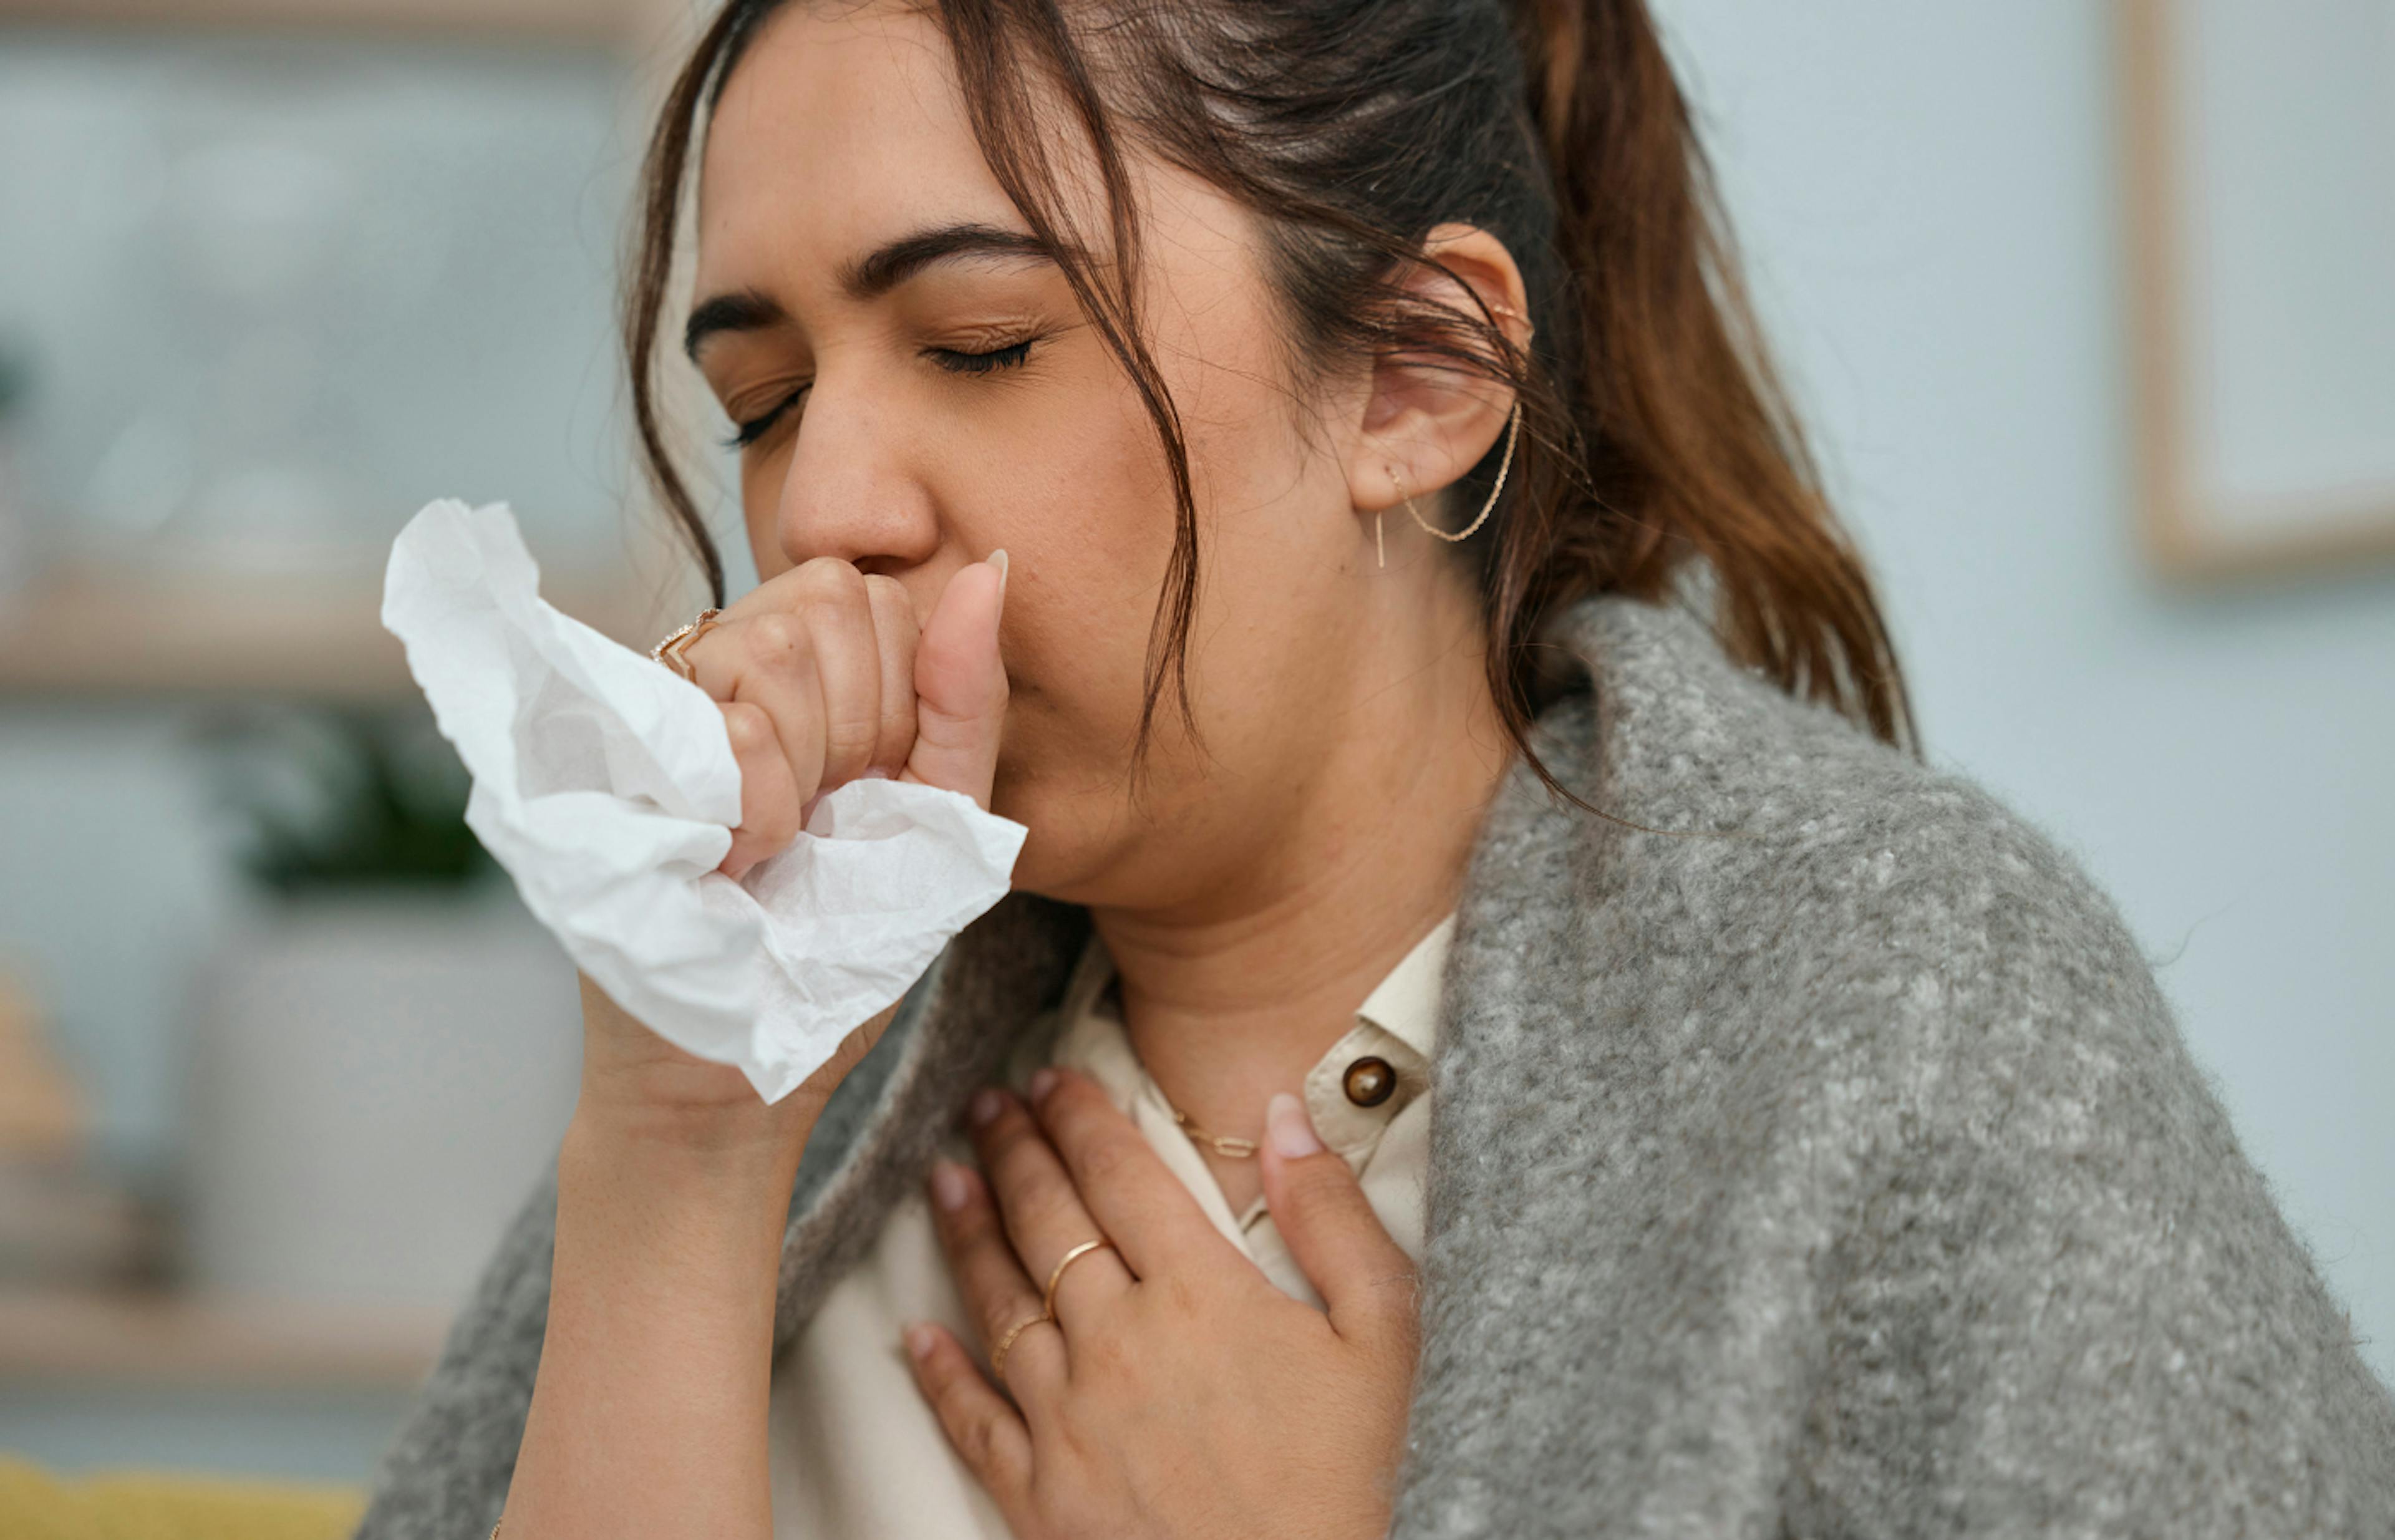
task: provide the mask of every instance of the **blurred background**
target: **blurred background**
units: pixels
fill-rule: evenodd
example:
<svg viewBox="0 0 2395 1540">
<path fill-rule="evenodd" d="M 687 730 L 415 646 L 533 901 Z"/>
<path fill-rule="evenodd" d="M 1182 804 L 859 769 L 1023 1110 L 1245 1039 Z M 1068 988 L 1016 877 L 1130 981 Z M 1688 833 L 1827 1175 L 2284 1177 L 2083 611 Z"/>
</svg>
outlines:
<svg viewBox="0 0 2395 1540">
<path fill-rule="evenodd" d="M 571 967 L 464 830 L 464 782 L 376 616 L 390 538 L 431 497 L 512 502 L 560 607 L 645 644 L 694 591 L 636 492 L 610 324 L 628 190 L 644 121 L 689 16 L 676 0 L 0 0 L 0 1448 L 69 1472 L 131 1467 L 364 1481 L 487 1250 L 552 1150 L 574 1095 L 578 1022 Z M 1884 582 L 1934 762 L 1976 776 L 2059 839 L 2122 904 L 2255 1158 L 2317 1255 L 2380 1374 L 2395 1378 L 2395 1 L 2021 0 L 2002 7 L 1656 0 L 1709 134 L 1759 298 L 1854 529 Z"/>
</svg>

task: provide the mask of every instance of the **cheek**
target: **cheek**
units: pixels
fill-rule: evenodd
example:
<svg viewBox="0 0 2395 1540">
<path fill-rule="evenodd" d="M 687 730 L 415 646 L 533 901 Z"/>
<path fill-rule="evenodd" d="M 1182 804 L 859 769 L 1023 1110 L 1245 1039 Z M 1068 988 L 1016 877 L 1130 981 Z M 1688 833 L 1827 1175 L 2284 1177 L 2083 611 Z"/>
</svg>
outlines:
<svg viewBox="0 0 2395 1540">
<path fill-rule="evenodd" d="M 1056 697 L 1056 709 L 1106 723 L 1118 721 L 1126 708 L 1134 724 L 1149 632 L 1164 586 L 1175 538 L 1175 510 L 1159 450 L 1144 412 L 1131 422 L 1118 405 L 1110 402 L 1051 414 L 1047 431 L 1020 433 L 998 461 L 977 468 L 973 477 L 983 485 L 975 532 L 986 545 L 1003 545 L 1031 581 L 1010 589 L 1008 630 L 1029 684 Z"/>
<path fill-rule="evenodd" d="M 1099 751 L 1119 771 L 1139 724 L 1151 637 L 1171 623 L 1166 605 L 1178 521 L 1172 482 L 1154 424 L 1127 383 L 1110 375 L 1105 387 L 1079 392 L 1079 409 L 1050 413 L 1044 429 L 1026 424 L 1004 453 L 1005 529 L 992 542 L 1034 554 L 1038 572 L 1020 621 L 1024 668 L 1060 718 L 1081 722 L 1089 734 L 1079 751 Z M 1198 591 L 1186 652 L 1192 704 L 1211 742 L 1220 712 L 1240 701 L 1209 701 L 1218 688 L 1243 697 L 1252 686 L 1250 651 L 1284 664 L 1287 636 L 1313 629 L 1325 574 L 1338 564 L 1337 519 L 1319 517 L 1319 507 L 1338 503 L 1340 489 L 1312 475 L 1288 418 L 1285 396 L 1266 386 L 1266 361 L 1234 357 L 1174 370 L 1171 361 L 1194 357 L 1192 337 L 1166 336 L 1157 349 L 1180 409 L 1198 516 Z M 1154 763 L 1160 770 L 1183 737 L 1169 671 L 1156 708 Z"/>
<path fill-rule="evenodd" d="M 794 564 L 780 540 L 776 526 L 780 488 L 788 467 L 791 451 L 787 445 L 760 458 L 744 458 L 739 471 L 739 494 L 746 536 L 760 581 L 770 579 L 790 569 Z"/>
<path fill-rule="evenodd" d="M 1018 544 L 1007 538 L 1016 580 L 1009 589 L 1005 656 L 1012 691 L 1009 739 L 1022 734 L 1021 752 L 1059 752 L 1109 763 L 1126 753 L 1140 713 L 1148 632 L 1157 605 L 1155 579 L 1142 580 L 1128 562 L 1116 560 L 1102 538 L 1059 539 L 1052 536 L 1027 535 Z"/>
</svg>

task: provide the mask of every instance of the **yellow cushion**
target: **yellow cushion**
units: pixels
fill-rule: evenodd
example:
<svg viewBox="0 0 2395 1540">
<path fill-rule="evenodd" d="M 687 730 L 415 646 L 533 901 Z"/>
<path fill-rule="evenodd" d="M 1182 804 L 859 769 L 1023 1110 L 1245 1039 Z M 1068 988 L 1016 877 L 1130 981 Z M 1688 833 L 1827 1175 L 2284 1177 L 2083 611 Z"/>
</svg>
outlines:
<svg viewBox="0 0 2395 1540">
<path fill-rule="evenodd" d="M 130 1472 L 62 1479 L 28 1461 L 0 1454 L 0 1533 L 14 1540 L 346 1540 L 364 1510 L 364 1492 L 336 1485 L 275 1482 Z"/>
</svg>

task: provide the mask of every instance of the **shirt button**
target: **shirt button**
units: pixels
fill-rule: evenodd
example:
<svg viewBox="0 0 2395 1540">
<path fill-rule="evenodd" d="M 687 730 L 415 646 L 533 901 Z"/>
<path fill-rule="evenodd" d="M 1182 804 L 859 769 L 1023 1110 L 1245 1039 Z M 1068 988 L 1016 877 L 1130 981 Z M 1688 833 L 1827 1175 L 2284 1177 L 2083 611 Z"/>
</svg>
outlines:
<svg viewBox="0 0 2395 1540">
<path fill-rule="evenodd" d="M 1369 1055 L 1356 1060 L 1346 1069 L 1343 1080 L 1343 1088 L 1349 1101 L 1359 1108 L 1375 1107 L 1387 1100 L 1396 1089 L 1397 1078 L 1393 1067 L 1383 1057 Z"/>
</svg>

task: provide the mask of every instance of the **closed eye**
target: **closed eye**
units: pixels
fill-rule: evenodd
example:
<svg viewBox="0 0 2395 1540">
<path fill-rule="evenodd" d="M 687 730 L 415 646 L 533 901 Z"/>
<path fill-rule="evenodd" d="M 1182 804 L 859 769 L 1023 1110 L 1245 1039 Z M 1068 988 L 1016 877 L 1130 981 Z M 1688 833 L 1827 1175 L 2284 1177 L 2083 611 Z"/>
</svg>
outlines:
<svg viewBox="0 0 2395 1540">
<path fill-rule="evenodd" d="M 809 387 L 801 387 L 757 418 L 735 424 L 735 431 L 722 441 L 727 448 L 744 449 L 758 441 L 802 397 Z"/>
<path fill-rule="evenodd" d="M 1037 339 L 1025 339 L 1015 343 L 985 352 L 963 352 L 943 349 L 928 349 L 925 352 L 943 367 L 957 373 L 979 374 L 1018 366 L 1026 361 L 1030 348 Z"/>
<path fill-rule="evenodd" d="M 1023 366 L 1037 339 L 1030 338 L 981 353 L 937 348 L 924 349 L 924 354 L 950 373 L 978 375 Z M 803 396 L 809 387 L 800 387 L 757 418 L 736 424 L 736 431 L 723 441 L 728 448 L 744 449 L 764 436 Z"/>
</svg>

